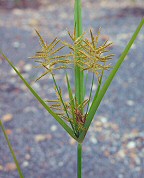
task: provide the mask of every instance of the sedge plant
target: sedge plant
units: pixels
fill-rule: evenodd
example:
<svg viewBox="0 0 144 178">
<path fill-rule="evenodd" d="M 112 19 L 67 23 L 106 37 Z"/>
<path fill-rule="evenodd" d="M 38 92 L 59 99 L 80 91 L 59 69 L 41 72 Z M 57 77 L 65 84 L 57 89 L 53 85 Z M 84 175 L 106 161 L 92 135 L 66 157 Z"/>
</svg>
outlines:
<svg viewBox="0 0 144 178">
<path fill-rule="evenodd" d="M 129 51 L 131 47 L 138 35 L 141 29 L 144 24 L 144 17 L 141 21 L 133 35 L 115 65 L 116 66 L 111 66 L 110 61 L 113 57 L 113 54 L 110 53 L 110 48 L 113 43 L 106 41 L 99 45 L 100 33 L 100 29 L 95 36 L 91 29 L 89 35 L 91 39 L 87 39 L 85 36 L 86 33 L 82 31 L 82 11 L 81 0 L 75 0 L 74 15 L 74 30 L 72 35 L 68 30 L 68 35 L 72 42 L 62 41 L 56 38 L 50 43 L 46 43 L 43 38 L 37 30 L 36 32 L 39 38 L 41 49 L 33 56 L 29 58 L 34 59 L 37 64 L 36 68 L 42 68 L 44 71 L 42 75 L 37 78 L 37 81 L 42 79 L 45 76 L 51 76 L 53 80 L 56 99 L 48 100 L 43 100 L 38 94 L 23 77 L 21 74 L 3 52 L 0 52 L 3 56 L 18 75 L 27 87 L 35 97 L 42 105 L 56 120 L 64 129 L 71 137 L 77 141 L 77 178 L 82 178 L 82 144 L 89 128 L 93 120 L 99 106 L 106 92 Z M 60 70 L 64 70 L 65 77 L 67 86 L 67 90 L 69 98 L 65 101 L 62 91 L 55 78 L 55 73 Z M 17 167 L 19 174 L 20 178 L 24 177 L 9 140 L 3 125 L 0 120 L 0 126 L 3 132 Z M 75 87 L 73 90 L 68 73 L 69 70 L 73 70 L 75 81 Z M 87 89 L 85 81 L 86 81 L 87 74 L 92 73 L 91 87 L 88 87 L 90 91 L 86 91 Z M 106 70 L 111 70 L 110 74 L 105 81 L 102 80 Z M 67 48 L 69 52 L 65 54 L 61 55 L 61 51 L 63 48 Z M 97 83 L 97 88 L 95 91 L 93 88 L 93 83 Z M 85 93 L 89 93 L 86 98 Z"/>
</svg>

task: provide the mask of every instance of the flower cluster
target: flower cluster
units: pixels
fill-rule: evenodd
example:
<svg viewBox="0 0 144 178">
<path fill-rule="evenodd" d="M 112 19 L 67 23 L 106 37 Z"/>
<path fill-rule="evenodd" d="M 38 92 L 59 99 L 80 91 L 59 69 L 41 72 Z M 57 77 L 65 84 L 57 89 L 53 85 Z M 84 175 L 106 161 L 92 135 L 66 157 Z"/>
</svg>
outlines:
<svg viewBox="0 0 144 178">
<path fill-rule="evenodd" d="M 73 42 L 73 44 L 63 41 L 59 40 L 58 41 L 56 37 L 49 45 L 43 39 L 41 35 L 36 30 L 36 32 L 39 37 L 41 47 L 41 51 L 38 51 L 35 56 L 31 57 L 32 58 L 37 60 L 35 60 L 38 64 L 39 62 L 38 68 L 45 68 L 46 71 L 36 80 L 38 80 L 44 76 L 48 74 L 54 74 L 54 71 L 62 69 L 66 69 L 71 68 L 71 64 L 73 64 L 79 66 L 83 71 L 87 70 L 90 72 L 95 73 L 97 77 L 98 77 L 102 70 L 107 70 L 111 67 L 110 64 L 106 64 L 108 61 L 112 59 L 113 55 L 114 54 L 104 55 L 104 54 L 108 52 L 109 52 L 108 48 L 111 47 L 112 43 L 108 43 L 108 41 L 105 41 L 102 45 L 98 46 L 99 39 L 100 35 L 100 31 L 98 31 L 98 35 L 94 36 L 91 30 L 90 31 L 91 41 L 86 38 L 84 38 L 85 33 L 84 33 L 79 37 L 77 39 L 75 30 L 74 29 L 74 34 L 72 36 L 69 31 L 68 34 L 69 36 Z M 68 47 L 71 50 L 69 54 L 62 55 L 58 55 L 56 54 L 64 48 L 64 47 Z M 61 44 L 61 46 L 57 48 L 56 47 Z"/>
<path fill-rule="evenodd" d="M 78 137 L 80 132 L 84 129 L 84 125 L 87 118 L 88 111 L 92 93 L 93 81 L 92 80 L 92 84 L 89 98 L 84 100 L 82 103 L 78 103 L 76 96 L 73 96 L 72 89 L 71 91 L 69 80 L 67 74 L 66 75 L 68 89 L 69 95 L 69 101 L 64 101 L 62 91 L 58 86 L 55 79 L 55 71 L 65 69 L 73 68 L 72 65 L 79 67 L 81 71 L 86 71 L 91 72 L 99 79 L 102 77 L 104 70 L 108 70 L 111 66 L 107 62 L 112 59 L 113 54 L 105 55 L 105 53 L 109 52 L 108 48 L 113 44 L 107 42 L 109 41 L 105 41 L 102 45 L 98 46 L 99 39 L 100 35 L 100 30 L 95 37 L 90 29 L 90 34 L 91 38 L 89 41 L 85 36 L 84 32 L 80 37 L 76 38 L 76 33 L 75 29 L 72 35 L 69 31 L 68 34 L 73 43 L 71 43 L 55 39 L 49 44 L 45 42 L 40 34 L 36 31 L 40 41 L 41 50 L 37 52 L 35 56 L 31 57 L 33 59 L 38 63 L 38 68 L 44 68 L 45 71 L 37 80 L 41 79 L 44 76 L 48 74 L 52 75 L 55 87 L 55 91 L 57 98 L 56 100 L 46 100 L 49 104 L 51 109 L 59 116 L 70 123 L 73 130 L 76 136 Z M 59 53 L 64 47 L 69 48 L 69 53 L 63 55 L 59 55 Z"/>
</svg>

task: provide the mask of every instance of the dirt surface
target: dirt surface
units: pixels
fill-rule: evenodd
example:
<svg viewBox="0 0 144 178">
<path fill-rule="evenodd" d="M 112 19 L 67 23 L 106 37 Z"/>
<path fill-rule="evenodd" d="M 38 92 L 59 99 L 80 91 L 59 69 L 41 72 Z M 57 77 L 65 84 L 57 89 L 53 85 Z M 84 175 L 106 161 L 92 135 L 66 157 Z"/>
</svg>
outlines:
<svg viewBox="0 0 144 178">
<path fill-rule="evenodd" d="M 144 111 L 143 109 L 144 103 L 143 97 L 144 79 L 144 52 L 143 48 L 144 40 L 144 30 L 143 28 L 125 61 L 108 91 L 103 101 L 100 106 L 83 145 L 83 178 L 143 178 L 144 172 Z M 0 115 L 13 146 L 22 169 L 26 178 L 72 178 L 76 177 L 76 142 L 69 137 L 66 133 L 46 111 L 42 107 L 34 98 L 14 72 L 8 65 L 6 61 L 0 56 Z M 63 39 L 67 39 L 67 29 L 73 31 L 73 0 L 70 1 L 42 1 L 40 6 L 33 8 L 25 8 L 21 9 L 15 8 L 7 9 L 1 8 L 0 13 L 0 47 L 19 69 L 24 76 L 44 99 L 51 99 L 54 95 L 52 79 L 48 78 L 36 83 L 32 82 L 40 75 L 41 71 L 31 68 L 34 64 L 28 57 L 34 55 L 39 48 L 38 39 L 35 33 L 34 29 L 38 29 L 48 42 L 52 40 L 56 36 Z M 144 15 L 144 10 L 142 1 L 131 2 L 127 1 L 96 1 L 93 0 L 89 1 L 83 0 L 83 22 L 85 32 L 90 28 L 96 33 L 101 26 L 101 37 L 103 40 L 108 39 L 114 43 L 112 51 L 115 55 L 113 64 L 115 63 Z M 19 178 L 18 174 L 2 132 L 0 130 L 0 178 Z M 65 98 L 67 98 L 65 81 L 63 79 L 65 73 L 61 72 L 56 75 L 58 81 L 62 86 Z M 75 81 L 71 74 L 71 83 Z"/>
</svg>

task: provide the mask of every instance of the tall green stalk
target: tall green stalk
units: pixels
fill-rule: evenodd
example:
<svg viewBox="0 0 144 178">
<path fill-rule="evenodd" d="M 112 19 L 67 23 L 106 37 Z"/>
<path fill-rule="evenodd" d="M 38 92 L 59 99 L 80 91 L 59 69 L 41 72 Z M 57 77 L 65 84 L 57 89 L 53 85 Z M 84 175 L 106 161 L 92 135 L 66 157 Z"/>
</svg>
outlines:
<svg viewBox="0 0 144 178">
<path fill-rule="evenodd" d="M 82 178 L 82 144 L 78 143 L 77 150 L 77 178 Z"/>
<path fill-rule="evenodd" d="M 79 105 L 80 104 L 83 102 L 84 98 L 84 74 L 80 67 L 79 68 L 76 64 L 75 69 L 75 89 L 76 97 L 78 101 Z M 82 35 L 82 13 L 81 0 L 75 0 L 74 18 L 74 25 L 76 33 L 76 36 L 77 38 Z M 77 150 L 77 178 L 82 178 L 82 144 L 78 143 Z"/>
<path fill-rule="evenodd" d="M 80 68 L 80 67 L 76 65 L 75 68 L 75 89 L 76 97 L 78 101 L 79 105 L 80 104 L 83 102 L 84 96 L 84 73 Z M 74 24 L 76 32 L 76 36 L 77 38 L 82 35 L 82 15 L 81 0 L 75 0 L 74 16 Z"/>
</svg>

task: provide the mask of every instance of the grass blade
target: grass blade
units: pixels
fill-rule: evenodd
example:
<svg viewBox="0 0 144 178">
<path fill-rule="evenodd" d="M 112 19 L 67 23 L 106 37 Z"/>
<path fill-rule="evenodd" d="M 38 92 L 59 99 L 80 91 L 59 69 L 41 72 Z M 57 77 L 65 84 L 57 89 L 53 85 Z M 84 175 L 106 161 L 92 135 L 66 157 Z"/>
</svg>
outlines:
<svg viewBox="0 0 144 178">
<path fill-rule="evenodd" d="M 75 103 L 72 91 L 70 83 L 68 77 L 67 72 L 66 74 L 67 86 L 69 95 L 71 110 L 74 124 L 75 128 L 74 126 L 73 129 L 74 131 L 76 136 L 78 137 L 79 133 L 77 133 L 77 124 L 75 116 Z"/>
<path fill-rule="evenodd" d="M 71 87 L 68 77 L 67 73 L 66 72 L 66 77 L 67 85 L 69 96 L 71 108 L 72 114 L 74 121 L 75 125 L 76 124 L 74 110 L 75 107 L 74 100 Z"/>
<path fill-rule="evenodd" d="M 72 130 L 59 116 L 50 109 L 50 108 L 45 102 L 37 93 L 29 84 L 23 77 L 21 74 L 15 67 L 12 63 L 5 55 L 6 54 L 3 54 L 0 50 L 0 52 L 5 59 L 6 59 L 9 64 L 15 71 L 27 87 L 36 98 L 49 113 L 56 119 L 59 123 L 69 134 L 70 135 L 75 139 L 77 140 L 77 139 L 74 134 Z"/>
<path fill-rule="evenodd" d="M 24 177 L 19 164 L 17 160 L 16 156 L 13 149 L 8 137 L 6 131 L 5 133 L 5 129 L 1 120 L 0 121 L 0 126 L 2 130 L 8 145 L 12 156 L 16 165 L 20 178 L 24 178 Z"/>
<path fill-rule="evenodd" d="M 52 75 L 52 76 L 56 89 L 60 99 L 61 104 L 62 102 L 63 108 L 64 110 L 68 118 L 69 118 L 69 116 L 66 106 L 64 102 L 59 88 L 57 84 L 53 74 Z"/>
<path fill-rule="evenodd" d="M 143 18 L 137 28 L 132 37 L 127 45 L 125 49 L 121 55 L 118 61 L 114 67 L 112 71 L 108 77 L 102 88 L 99 93 L 95 100 L 93 102 L 90 108 L 90 111 L 89 111 L 85 125 L 85 128 L 86 130 L 82 132 L 79 138 L 79 142 L 82 142 L 88 130 L 90 125 L 97 110 L 106 92 L 115 76 L 118 70 L 123 62 L 131 47 L 138 35 L 140 31 L 144 24 L 144 18 Z"/>
<path fill-rule="evenodd" d="M 89 101 L 87 106 L 86 113 L 87 115 L 89 108 L 90 102 L 92 95 L 93 86 L 94 82 L 94 74 L 95 76 L 94 72 L 93 75 L 91 85 L 89 97 Z"/>
</svg>

